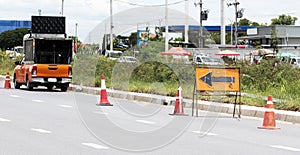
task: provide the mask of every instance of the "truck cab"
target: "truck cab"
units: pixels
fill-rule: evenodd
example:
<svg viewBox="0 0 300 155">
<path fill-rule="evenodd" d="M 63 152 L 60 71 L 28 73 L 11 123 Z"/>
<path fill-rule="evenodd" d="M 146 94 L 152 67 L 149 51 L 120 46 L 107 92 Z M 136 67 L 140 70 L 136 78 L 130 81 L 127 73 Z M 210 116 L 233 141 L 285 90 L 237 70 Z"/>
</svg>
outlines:
<svg viewBox="0 0 300 155">
<path fill-rule="evenodd" d="M 72 69 L 71 62 L 73 58 L 73 40 L 65 37 L 67 36 L 64 34 L 46 31 L 51 28 L 51 24 L 48 24 L 46 28 L 39 27 L 38 34 L 35 30 L 33 33 L 25 35 L 23 39 L 24 56 L 22 61 L 15 61 L 16 66 L 14 70 L 14 79 L 13 79 L 16 89 L 19 89 L 21 85 L 25 85 L 27 89 L 31 90 L 35 87 L 40 86 L 44 86 L 51 90 L 54 86 L 61 89 L 61 91 L 67 91 L 69 85 L 72 81 Z M 44 21 L 50 23 L 56 23 L 62 20 L 63 17 L 49 17 L 37 16 L 32 19 L 32 23 Z M 52 29 L 56 27 L 60 25 L 52 25 Z"/>
</svg>

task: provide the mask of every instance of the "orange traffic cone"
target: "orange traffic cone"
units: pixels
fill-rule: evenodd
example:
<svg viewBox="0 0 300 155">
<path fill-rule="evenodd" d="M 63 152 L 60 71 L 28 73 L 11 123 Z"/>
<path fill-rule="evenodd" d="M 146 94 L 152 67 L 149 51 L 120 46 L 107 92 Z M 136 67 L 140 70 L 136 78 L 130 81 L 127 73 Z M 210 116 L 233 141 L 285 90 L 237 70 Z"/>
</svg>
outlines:
<svg viewBox="0 0 300 155">
<path fill-rule="evenodd" d="M 274 106 L 272 99 L 272 96 L 268 96 L 268 100 L 266 106 L 264 115 L 263 126 L 257 128 L 262 129 L 270 129 L 272 130 L 279 129 L 281 128 L 277 128 L 276 125 L 275 119 Z"/>
<path fill-rule="evenodd" d="M 10 89 L 11 88 L 10 77 L 9 73 L 7 71 L 5 82 L 4 88 L 6 89 Z"/>
<path fill-rule="evenodd" d="M 182 91 L 181 85 L 180 87 L 179 85 L 176 97 L 176 99 L 174 113 L 170 114 L 171 115 L 177 115 L 186 116 L 186 114 L 184 114 L 184 110 L 182 97 L 181 91 Z"/>
<path fill-rule="evenodd" d="M 108 100 L 107 95 L 105 82 L 105 78 L 103 74 L 102 73 L 101 80 L 101 86 L 100 99 L 100 103 L 96 105 L 103 106 L 113 106 Z"/>
</svg>

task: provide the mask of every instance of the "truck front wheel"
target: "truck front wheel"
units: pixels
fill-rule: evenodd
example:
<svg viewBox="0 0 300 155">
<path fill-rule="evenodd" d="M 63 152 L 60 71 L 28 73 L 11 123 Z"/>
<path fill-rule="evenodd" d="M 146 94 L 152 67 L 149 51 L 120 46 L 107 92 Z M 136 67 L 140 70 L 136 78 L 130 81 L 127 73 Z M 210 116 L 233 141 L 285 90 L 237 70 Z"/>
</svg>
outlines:
<svg viewBox="0 0 300 155">
<path fill-rule="evenodd" d="M 53 85 L 47 85 L 47 90 L 49 90 L 49 91 L 53 89 Z"/>
<path fill-rule="evenodd" d="M 15 89 L 20 89 L 21 84 L 17 82 L 16 75 L 14 73 L 14 80 L 13 78 L 14 84 Z"/>
<path fill-rule="evenodd" d="M 61 89 L 62 92 L 66 92 L 68 88 L 67 86 L 62 86 Z"/>
<path fill-rule="evenodd" d="M 27 77 L 26 84 L 27 89 L 31 91 L 32 89 L 33 91 L 33 87 L 30 82 L 28 78 Z"/>
</svg>

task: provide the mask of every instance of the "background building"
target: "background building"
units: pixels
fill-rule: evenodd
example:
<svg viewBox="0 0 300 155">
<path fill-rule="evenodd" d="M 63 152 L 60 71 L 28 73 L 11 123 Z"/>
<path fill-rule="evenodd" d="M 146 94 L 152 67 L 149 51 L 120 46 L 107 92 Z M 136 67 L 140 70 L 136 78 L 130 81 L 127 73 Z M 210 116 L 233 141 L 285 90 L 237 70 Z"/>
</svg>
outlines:
<svg viewBox="0 0 300 155">
<path fill-rule="evenodd" d="M 239 40 L 248 40 L 248 41 L 250 45 L 255 45 L 256 41 L 260 43 L 262 47 L 267 48 L 272 48 L 274 45 L 274 41 L 276 40 L 278 49 L 279 48 L 292 48 L 297 49 L 295 48 L 300 48 L 300 26 L 281 25 L 278 25 L 274 26 L 270 26 L 260 27 L 249 29 L 247 31 L 247 36 L 243 37 L 239 37 Z"/>
<path fill-rule="evenodd" d="M 31 21 L 25 21 L 9 20 L 0 20 L 0 33 L 1 33 L 8 30 L 14 30 L 18 28 L 31 28 Z"/>
</svg>

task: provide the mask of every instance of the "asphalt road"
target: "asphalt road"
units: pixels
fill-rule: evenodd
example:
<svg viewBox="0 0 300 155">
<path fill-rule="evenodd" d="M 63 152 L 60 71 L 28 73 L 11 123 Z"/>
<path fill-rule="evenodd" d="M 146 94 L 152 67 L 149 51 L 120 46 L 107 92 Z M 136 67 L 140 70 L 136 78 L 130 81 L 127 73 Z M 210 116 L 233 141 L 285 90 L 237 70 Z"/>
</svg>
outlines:
<svg viewBox="0 0 300 155">
<path fill-rule="evenodd" d="M 277 127 L 282 128 L 279 130 L 268 130 L 258 129 L 257 127 L 262 125 L 262 120 L 248 118 L 236 119 L 228 115 L 213 113 L 200 112 L 200 117 L 192 118 L 189 109 L 184 112 L 190 116 L 172 116 L 168 114 L 173 112 L 173 107 L 169 107 L 153 104 L 110 98 L 109 99 L 113 106 L 96 106 L 99 101 L 99 96 L 88 95 L 80 93 L 52 91 L 51 92 L 41 89 L 32 91 L 9 89 L 0 89 L 0 154 L 7 155 L 17 155 L 21 154 L 35 155 L 62 154 L 67 155 L 114 154 L 175 154 L 232 155 L 237 154 L 250 155 L 257 154 L 265 155 L 300 154 L 300 126 L 286 123 L 277 122 Z"/>
</svg>

